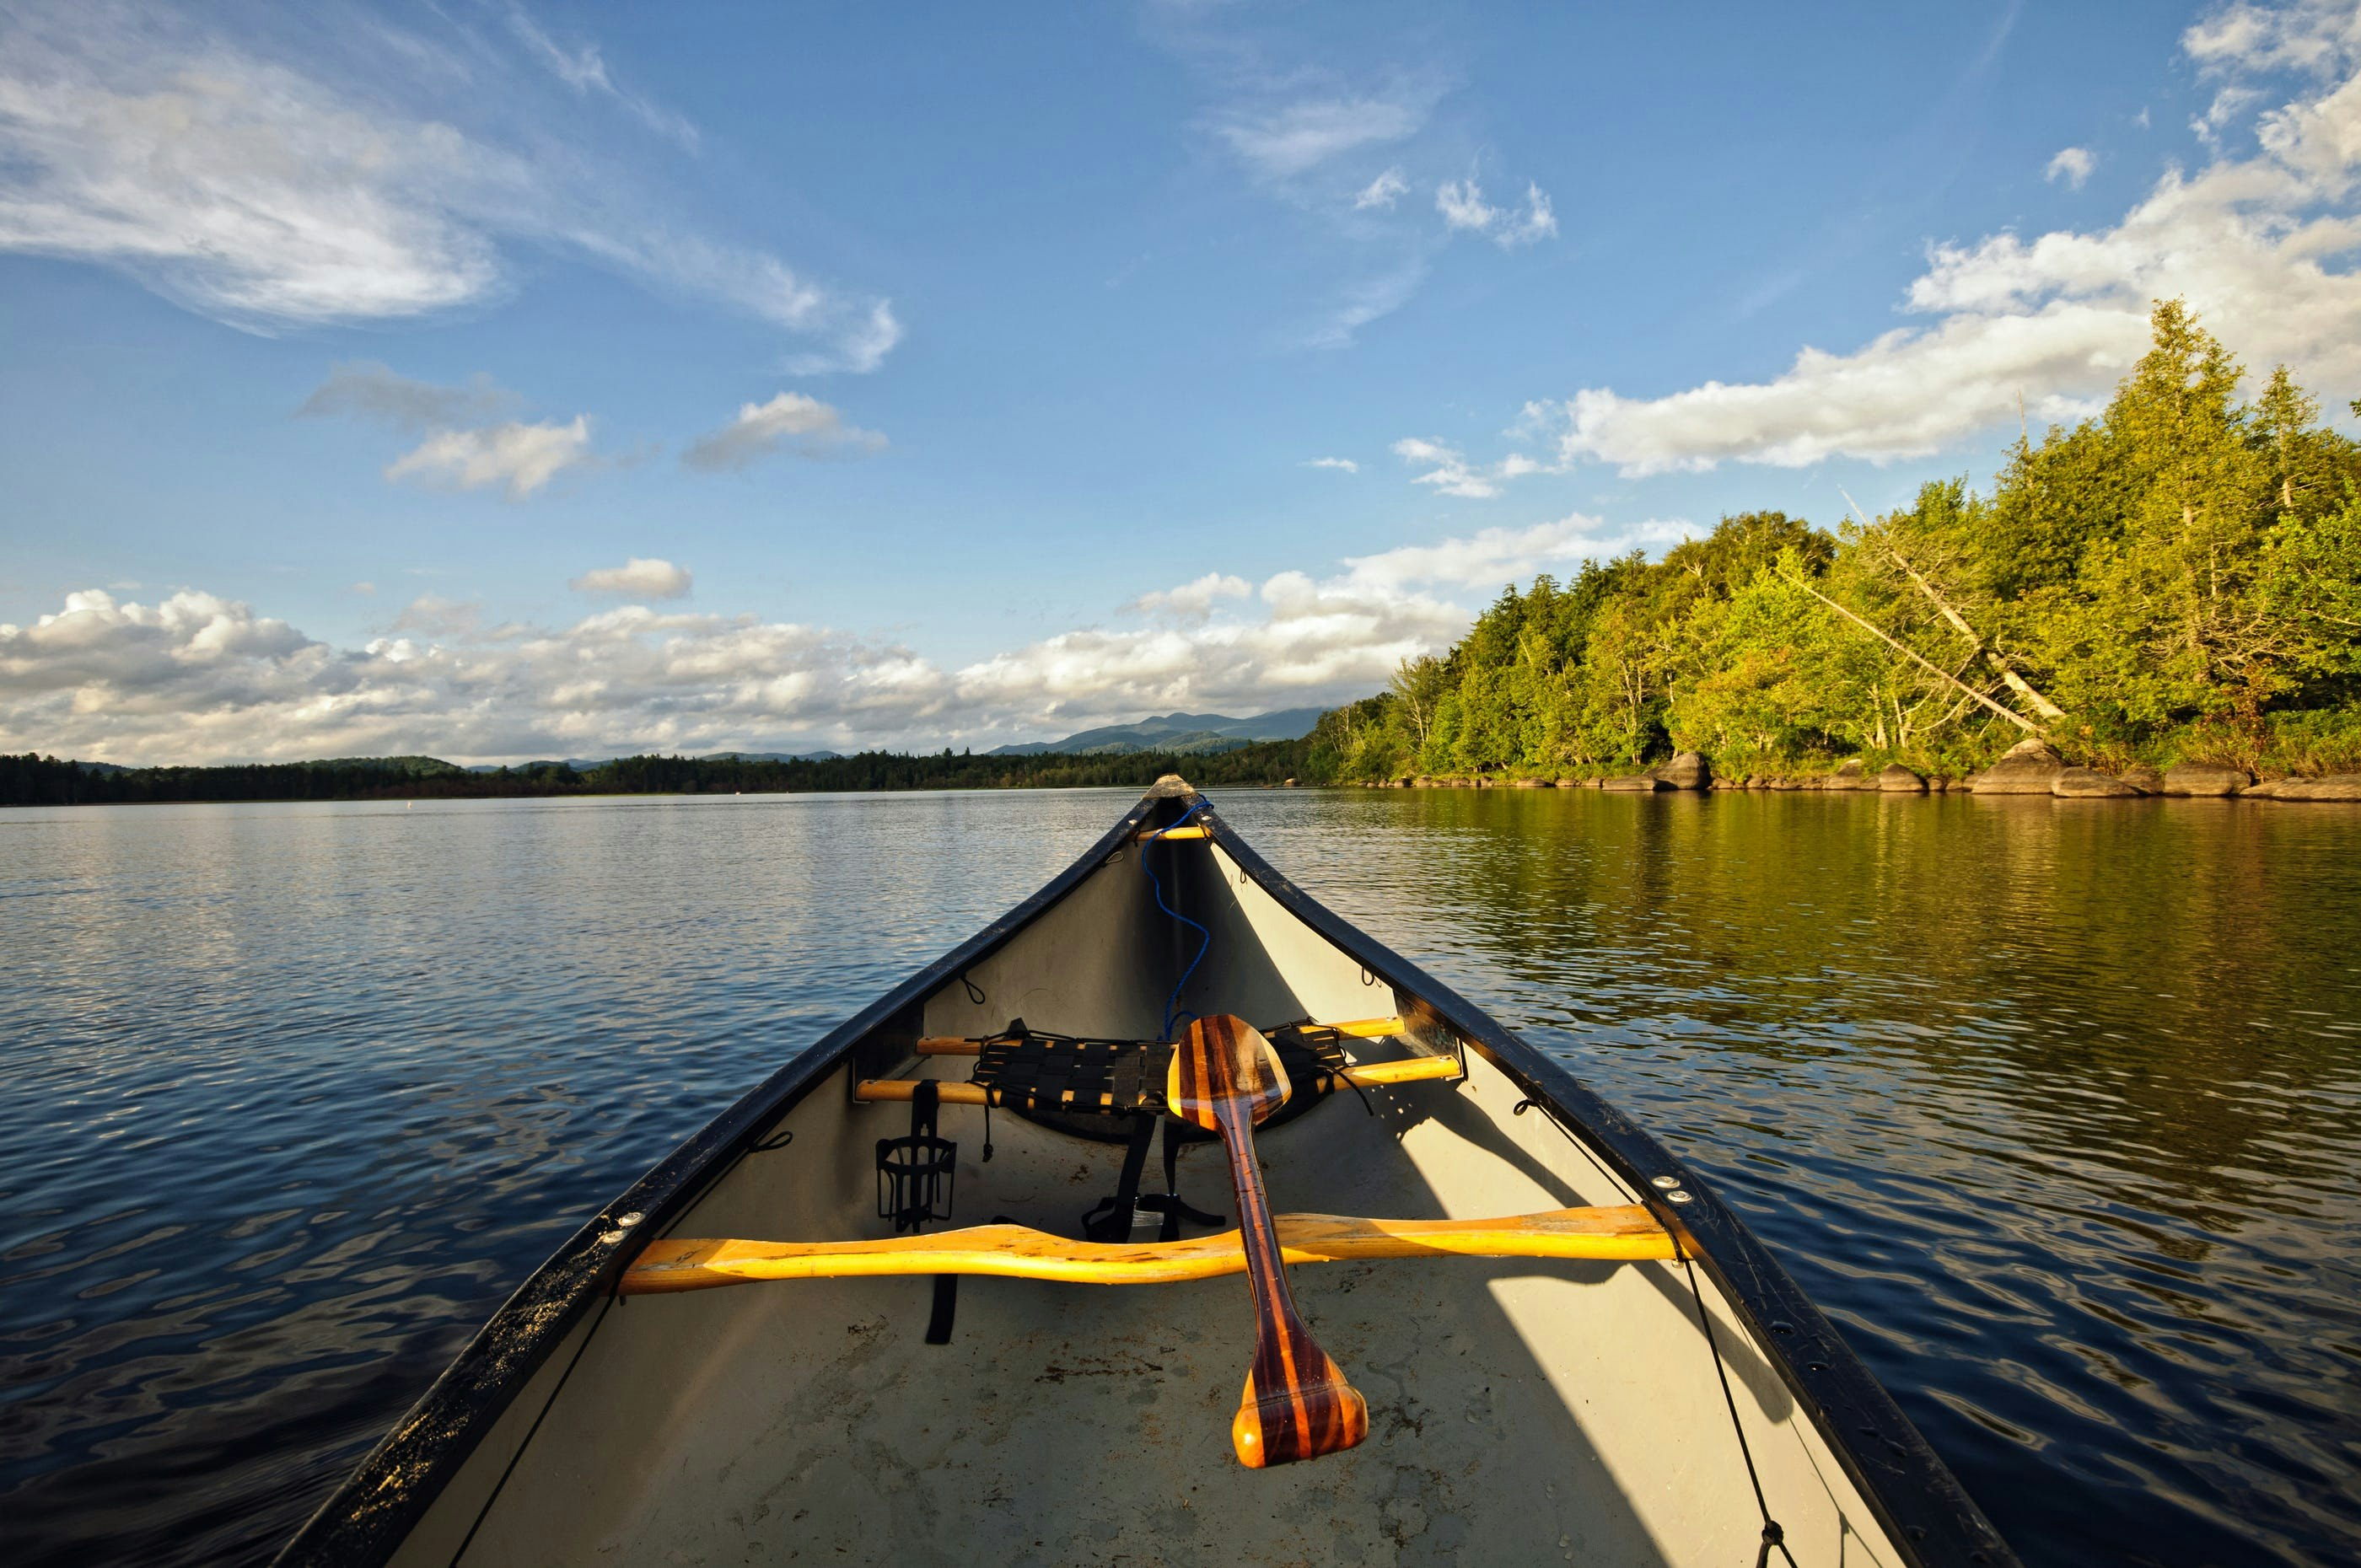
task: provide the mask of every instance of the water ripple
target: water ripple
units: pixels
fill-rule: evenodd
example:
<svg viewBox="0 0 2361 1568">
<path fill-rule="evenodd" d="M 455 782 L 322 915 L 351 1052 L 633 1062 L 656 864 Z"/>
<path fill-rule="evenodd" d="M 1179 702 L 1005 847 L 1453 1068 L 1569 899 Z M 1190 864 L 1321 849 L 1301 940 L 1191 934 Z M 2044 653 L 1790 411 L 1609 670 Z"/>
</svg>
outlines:
<svg viewBox="0 0 2361 1568">
<path fill-rule="evenodd" d="M 2199 801 L 2063 811 L 2046 802 L 1738 795 L 1651 798 L 1573 792 L 1243 793 L 1221 804 L 1274 861 L 1339 910 L 1497 1012 L 1683 1152 L 1779 1253 L 2032 1563 L 2317 1562 L 2361 1558 L 2361 814 Z M 237 1562 L 265 1557 L 573 1224 L 786 1057 L 1055 872 L 1128 804 L 1120 794 L 165 807 L 0 813 L 0 886 L 13 940 L 0 947 L 0 1497 L 12 1561 Z"/>
</svg>

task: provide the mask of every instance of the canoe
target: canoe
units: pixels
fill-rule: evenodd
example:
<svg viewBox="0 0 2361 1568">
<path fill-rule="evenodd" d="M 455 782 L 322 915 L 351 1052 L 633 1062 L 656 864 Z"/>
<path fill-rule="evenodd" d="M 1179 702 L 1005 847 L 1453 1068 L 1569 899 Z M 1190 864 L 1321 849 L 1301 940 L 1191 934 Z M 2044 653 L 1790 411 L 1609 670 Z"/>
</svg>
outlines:
<svg viewBox="0 0 2361 1568">
<path fill-rule="evenodd" d="M 1054 882 L 787 1063 L 582 1227 L 521 1288 L 279 1556 L 282 1563 L 1466 1562 L 2000 1565 L 2016 1561 L 1971 1498 L 1813 1304 L 1697 1173 L 1478 1008 L 1328 911 L 1266 863 L 1195 790 L 1168 776 Z"/>
</svg>

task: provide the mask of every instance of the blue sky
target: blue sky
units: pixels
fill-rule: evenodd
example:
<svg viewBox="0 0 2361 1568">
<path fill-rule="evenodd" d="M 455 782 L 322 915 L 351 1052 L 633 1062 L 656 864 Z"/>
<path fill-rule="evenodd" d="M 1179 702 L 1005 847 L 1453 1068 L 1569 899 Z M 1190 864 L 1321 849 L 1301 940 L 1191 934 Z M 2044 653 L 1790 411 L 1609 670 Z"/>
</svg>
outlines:
<svg viewBox="0 0 2361 1568">
<path fill-rule="evenodd" d="M 467 761 L 636 750 L 1000 743 L 1175 708 L 1248 712 L 1366 694 L 1403 654 L 1444 645 L 1506 580 L 1700 531 L 1725 511 L 1776 507 L 1833 527 L 1848 491 L 1873 511 L 1939 475 L 1989 476 L 2026 400 L 2037 422 L 2087 411 L 2139 350 L 2147 301 L 2181 292 L 2255 365 L 2285 359 L 2335 409 L 2360 390 L 2361 23 L 2352 0 L 2288 5 L 1769 8 L 1333 6 L 563 8 L 455 1 L 439 6 L 0 6 L 0 748 L 153 762 L 423 751 Z"/>
</svg>

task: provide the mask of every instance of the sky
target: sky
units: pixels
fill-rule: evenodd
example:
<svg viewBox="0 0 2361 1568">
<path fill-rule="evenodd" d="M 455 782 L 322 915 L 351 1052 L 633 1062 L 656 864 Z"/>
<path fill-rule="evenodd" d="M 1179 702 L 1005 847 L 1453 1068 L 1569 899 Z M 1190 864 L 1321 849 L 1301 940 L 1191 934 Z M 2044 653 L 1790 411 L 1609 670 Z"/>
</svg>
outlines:
<svg viewBox="0 0 2361 1568">
<path fill-rule="evenodd" d="M 988 747 L 1174 710 L 1246 714 L 1367 696 L 1407 656 L 1444 649 L 1508 583 L 1704 532 L 1723 514 L 1775 508 L 1828 529 L 1957 475 L 1984 486 L 2019 431 L 2090 415 L 2144 347 L 2150 302 L 2180 295 L 2255 369 L 2283 361 L 2333 411 L 2361 392 L 2361 0 L 2082 5 L 1551 7 L 1243 5 L 588 7 L 511 4 L 127 6 L 0 2 L 0 747 L 137 765 L 423 752 L 467 763 L 668 751 Z"/>
</svg>

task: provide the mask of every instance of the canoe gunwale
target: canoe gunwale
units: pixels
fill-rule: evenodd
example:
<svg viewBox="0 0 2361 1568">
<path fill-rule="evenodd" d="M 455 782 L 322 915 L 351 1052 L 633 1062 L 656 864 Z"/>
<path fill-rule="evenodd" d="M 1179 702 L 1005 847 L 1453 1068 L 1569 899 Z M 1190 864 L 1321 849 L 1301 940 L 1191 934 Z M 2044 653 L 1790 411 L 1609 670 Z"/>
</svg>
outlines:
<svg viewBox="0 0 2361 1568">
<path fill-rule="evenodd" d="M 1118 852 L 1168 796 L 1150 792 L 1062 872 L 991 923 L 800 1052 L 668 1155 L 565 1241 L 507 1299 L 428 1389 L 273 1559 L 274 1566 L 382 1563 L 388 1561 L 487 1434 L 585 1316 L 617 1290 L 642 1238 L 660 1234 L 862 1045 L 927 997 L 1004 946 Z M 628 1233 L 616 1230 L 616 1216 L 642 1215 Z"/>
<path fill-rule="evenodd" d="M 2015 1568 L 2018 1558 L 1920 1432 L 1781 1264 L 1697 1173 L 1619 1110 L 1584 1085 L 1565 1066 L 1532 1046 L 1446 985 L 1322 905 L 1269 865 L 1209 805 L 1196 818 L 1210 825 L 1213 840 L 1287 911 L 1379 978 L 1412 994 L 1579 1143 L 1612 1168 L 1739 1312 L 1754 1344 L 1819 1431 L 1905 1562 L 1926 1568 Z M 1666 1201 L 1651 1179 L 1673 1175 L 1692 1201 L 1677 1206 Z"/>
<path fill-rule="evenodd" d="M 550 1357 L 618 1286 L 645 1238 L 659 1235 L 840 1066 L 862 1069 L 858 1048 L 893 1032 L 896 1018 L 1003 947 L 1129 845 L 1152 817 L 1175 818 L 1197 795 L 1159 784 L 1057 877 L 794 1057 L 662 1160 L 567 1239 L 520 1287 L 274 1559 L 279 1565 L 385 1563 Z M 1624 1181 L 1713 1281 L 1868 1503 L 1903 1561 L 1927 1568 L 2010 1568 L 2017 1560 L 1931 1447 L 1784 1269 L 1698 1175 L 1567 1070 L 1432 976 L 1325 908 L 1268 863 L 1206 801 L 1192 821 L 1285 911 L 1384 982 L 1414 997 Z M 1664 1201 L 1650 1179 L 1672 1174 L 1693 1200 L 1677 1207 Z M 624 1231 L 616 1217 L 637 1212 L 642 1218 Z"/>
</svg>

